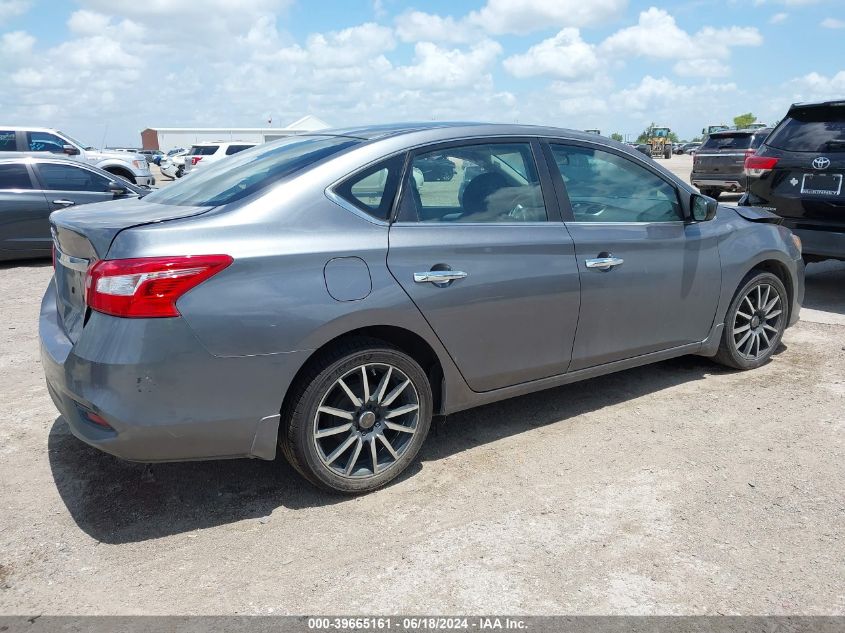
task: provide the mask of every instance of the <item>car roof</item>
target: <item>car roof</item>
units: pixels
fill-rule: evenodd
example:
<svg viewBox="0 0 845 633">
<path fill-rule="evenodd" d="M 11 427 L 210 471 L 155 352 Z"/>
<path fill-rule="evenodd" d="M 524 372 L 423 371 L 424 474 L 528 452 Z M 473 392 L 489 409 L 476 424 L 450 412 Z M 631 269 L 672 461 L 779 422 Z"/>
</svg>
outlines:
<svg viewBox="0 0 845 633">
<path fill-rule="evenodd" d="M 246 141 L 232 140 L 230 141 L 204 141 L 193 143 L 191 147 L 202 146 L 212 146 L 232 144 L 241 144 L 256 145 L 260 143 L 253 141 Z"/>
<path fill-rule="evenodd" d="M 459 122 L 408 122 L 328 129 L 302 133 L 301 136 L 342 136 L 371 141 L 425 132 L 441 132 L 436 136 L 459 138 L 467 136 L 563 136 L 570 138 L 596 142 L 597 135 L 573 129 L 534 125 L 475 122 Z M 610 138 L 598 137 L 605 142 L 615 144 Z"/>
<path fill-rule="evenodd" d="M 710 134 L 711 137 L 729 137 L 733 135 L 754 135 L 764 133 L 768 134 L 774 128 L 768 127 L 764 128 L 747 129 L 729 130 L 724 130 Z"/>
<path fill-rule="evenodd" d="M 831 100 L 827 101 L 805 102 L 794 103 L 790 106 L 789 113 L 796 109 L 801 109 L 831 107 L 845 107 L 845 101 L 841 100 Z"/>
<path fill-rule="evenodd" d="M 0 124 L 0 130 L 13 131 L 24 131 L 47 132 L 55 133 L 59 131 L 55 128 L 51 128 L 38 126 L 8 126 Z"/>
</svg>

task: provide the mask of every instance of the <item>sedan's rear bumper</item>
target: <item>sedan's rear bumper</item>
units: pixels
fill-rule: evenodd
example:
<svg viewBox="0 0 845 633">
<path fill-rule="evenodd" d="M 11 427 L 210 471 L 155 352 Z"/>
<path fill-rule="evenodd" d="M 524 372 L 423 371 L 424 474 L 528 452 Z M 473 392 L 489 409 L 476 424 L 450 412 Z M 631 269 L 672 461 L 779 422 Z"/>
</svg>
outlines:
<svg viewBox="0 0 845 633">
<path fill-rule="evenodd" d="M 75 436 L 90 445 L 124 459 L 147 462 L 238 457 L 275 458 L 281 400 L 293 376 L 308 354 L 304 352 L 247 357 L 214 357 L 203 348 L 183 319 L 122 319 L 93 312 L 75 344 L 69 340 L 59 322 L 56 307 L 55 285 L 51 283 L 42 303 L 39 328 L 42 362 L 50 395 Z"/>
</svg>

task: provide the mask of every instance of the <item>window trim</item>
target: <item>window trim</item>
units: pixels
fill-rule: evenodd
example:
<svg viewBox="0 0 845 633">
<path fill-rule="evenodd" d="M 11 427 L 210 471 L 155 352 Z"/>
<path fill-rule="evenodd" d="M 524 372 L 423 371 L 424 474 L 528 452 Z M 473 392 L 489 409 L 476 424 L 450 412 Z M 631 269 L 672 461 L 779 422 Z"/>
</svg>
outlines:
<svg viewBox="0 0 845 633">
<path fill-rule="evenodd" d="M 402 177 L 407 161 L 407 151 L 403 150 L 379 158 L 351 172 L 329 186 L 325 190 L 325 195 L 333 202 L 356 215 L 373 223 L 386 226 L 390 224 L 396 208 Z M 383 218 L 373 215 L 373 211 L 364 205 L 360 206 L 341 193 L 340 189 L 352 181 L 365 177 L 364 174 L 370 171 L 377 172 L 382 168 L 388 168 L 388 176 L 385 183 L 385 195 L 390 190 L 392 195 L 387 212 L 387 217 Z"/>
<path fill-rule="evenodd" d="M 687 216 L 687 207 L 678 184 L 669 180 L 645 161 L 634 155 L 630 155 L 611 146 L 573 139 L 569 140 L 555 137 L 542 137 L 541 142 L 544 156 L 554 184 L 558 193 L 561 211 L 565 224 L 610 225 L 630 225 L 643 226 L 655 224 L 659 225 L 688 224 Z M 681 215 L 678 219 L 666 222 L 650 221 L 601 222 L 580 220 L 576 220 L 572 210 L 570 198 L 561 174 L 554 160 L 552 145 L 565 145 L 582 147 L 605 152 L 617 156 L 643 168 L 670 186 L 675 192 Z"/>
<path fill-rule="evenodd" d="M 31 187 L 28 189 L 15 188 L 9 189 L 0 188 L 0 191 L 10 191 L 33 192 L 38 192 L 42 191 L 38 187 L 39 183 L 35 177 L 34 172 L 30 164 L 20 159 L 12 159 L 0 162 L 0 165 L 19 165 L 23 166 L 29 178 Z"/>
<path fill-rule="evenodd" d="M 477 226 L 499 226 L 506 227 L 559 225 L 563 220 L 561 207 L 553 185 L 552 178 L 538 137 L 528 136 L 484 136 L 480 137 L 466 137 L 459 139 L 452 139 L 419 145 L 408 149 L 390 219 L 390 224 L 405 227 L 413 227 L 454 226 L 458 227 Z M 517 144 L 527 144 L 531 150 L 548 219 L 540 222 L 458 222 L 454 223 L 398 221 L 398 217 L 406 192 L 406 183 L 411 170 L 414 157 L 422 154 L 471 145 Z"/>
</svg>

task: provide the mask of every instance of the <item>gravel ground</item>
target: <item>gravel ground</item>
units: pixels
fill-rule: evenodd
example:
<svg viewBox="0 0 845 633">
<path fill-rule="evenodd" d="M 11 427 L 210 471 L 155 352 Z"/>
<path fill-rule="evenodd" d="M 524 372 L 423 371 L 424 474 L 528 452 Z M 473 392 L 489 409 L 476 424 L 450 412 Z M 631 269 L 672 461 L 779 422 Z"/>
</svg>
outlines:
<svg viewBox="0 0 845 633">
<path fill-rule="evenodd" d="M 450 417 L 445 428 L 429 438 L 418 465 L 390 487 L 362 498 L 339 498 L 313 490 L 285 464 L 243 460 L 146 466 L 123 462 L 93 450 L 72 437 L 46 394 L 36 346 L 39 299 L 51 273 L 49 263 L 0 266 L 0 607 L 2 614 L 251 614 L 314 613 L 845 614 L 845 472 L 842 452 L 845 420 L 845 264 L 809 266 L 807 305 L 801 322 L 786 333 L 783 347 L 770 364 L 752 373 L 734 373 L 695 356 L 678 359 L 500 403 Z"/>
</svg>

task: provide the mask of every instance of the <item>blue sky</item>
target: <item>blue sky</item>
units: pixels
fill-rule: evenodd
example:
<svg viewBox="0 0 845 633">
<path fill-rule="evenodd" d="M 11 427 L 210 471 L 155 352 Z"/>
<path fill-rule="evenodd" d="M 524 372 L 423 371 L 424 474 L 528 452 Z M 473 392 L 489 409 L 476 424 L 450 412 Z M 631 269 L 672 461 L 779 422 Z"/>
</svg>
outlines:
<svg viewBox="0 0 845 633">
<path fill-rule="evenodd" d="M 5 86 L 0 97 L 1 123 L 56 126 L 90 144 L 139 144 L 139 131 L 145 127 L 214 126 L 282 125 L 310 113 L 338 126 L 400 120 L 483 120 L 537 123 L 635 135 L 651 121 L 672 127 L 683 137 L 692 137 L 706 124 L 728 122 L 736 115 L 750 110 L 766 123 L 778 119 L 792 101 L 845 97 L 845 2 L 838 0 L 480 0 L 468 1 L 342 0 L 0 0 L 0 71 Z"/>
</svg>

